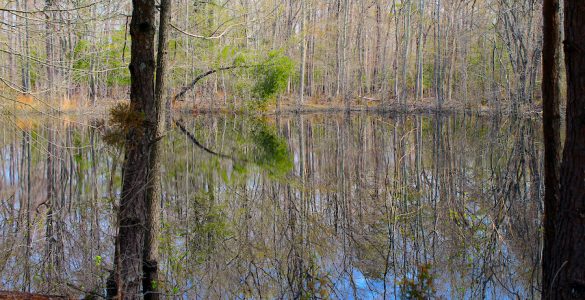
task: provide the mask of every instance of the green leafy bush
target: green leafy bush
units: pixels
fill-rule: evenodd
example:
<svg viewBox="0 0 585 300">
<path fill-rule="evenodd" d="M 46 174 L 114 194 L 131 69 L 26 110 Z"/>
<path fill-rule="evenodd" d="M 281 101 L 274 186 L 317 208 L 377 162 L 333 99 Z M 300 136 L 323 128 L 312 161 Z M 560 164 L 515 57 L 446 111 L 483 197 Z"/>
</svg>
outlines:
<svg viewBox="0 0 585 300">
<path fill-rule="evenodd" d="M 265 101 L 273 98 L 286 89 L 289 79 L 294 71 L 294 63 L 290 58 L 284 55 L 279 51 L 273 51 L 269 53 L 267 60 L 255 68 L 255 73 L 257 80 L 253 89 L 253 94 L 257 99 Z"/>
</svg>

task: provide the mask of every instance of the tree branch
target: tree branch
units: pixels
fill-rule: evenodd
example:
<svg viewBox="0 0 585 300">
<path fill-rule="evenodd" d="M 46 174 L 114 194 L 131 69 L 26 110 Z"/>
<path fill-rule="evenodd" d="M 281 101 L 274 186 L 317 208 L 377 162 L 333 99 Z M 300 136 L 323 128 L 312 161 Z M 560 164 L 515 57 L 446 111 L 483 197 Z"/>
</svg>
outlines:
<svg viewBox="0 0 585 300">
<path fill-rule="evenodd" d="M 237 65 L 233 65 L 235 66 L 222 67 L 215 69 L 213 69 L 199 75 L 192 81 L 187 85 L 182 88 L 180 92 L 176 94 L 173 98 L 175 100 L 179 100 L 189 91 L 194 88 L 194 87 L 199 81 L 208 76 L 218 72 L 221 71 L 229 70 L 239 68 L 250 68 L 256 66 L 254 65 L 243 65 L 239 66 Z"/>
<path fill-rule="evenodd" d="M 234 24 L 227 27 L 223 32 L 216 36 L 215 35 L 209 36 L 198 35 L 190 33 L 179 28 L 175 25 L 171 23 L 170 26 L 171 27 L 176 30 L 183 34 L 187 35 L 187 36 L 201 39 L 210 40 L 215 39 L 219 39 L 222 37 L 231 30 L 231 28 L 235 27 L 236 26 L 243 25 L 243 23 Z"/>
</svg>

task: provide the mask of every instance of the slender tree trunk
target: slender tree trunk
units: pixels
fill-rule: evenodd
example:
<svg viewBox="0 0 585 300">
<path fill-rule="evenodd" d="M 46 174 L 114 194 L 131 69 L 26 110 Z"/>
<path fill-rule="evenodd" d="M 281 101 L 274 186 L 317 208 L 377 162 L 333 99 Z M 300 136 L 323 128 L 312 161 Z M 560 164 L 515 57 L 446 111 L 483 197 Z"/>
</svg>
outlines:
<svg viewBox="0 0 585 300">
<path fill-rule="evenodd" d="M 409 0 L 407 5 L 406 18 L 404 25 L 404 47 L 403 51 L 402 74 L 402 87 L 400 91 L 400 103 L 403 107 L 407 104 L 408 86 L 407 78 L 408 72 L 408 62 L 410 42 L 411 26 L 411 20 L 412 0 Z"/>
<path fill-rule="evenodd" d="M 24 50 L 24 58 L 22 58 L 23 61 L 21 66 L 21 70 L 22 88 L 24 93 L 27 93 L 31 91 L 30 72 L 30 66 L 29 51 L 30 53 L 29 44 L 29 18 L 25 18 L 24 31 L 24 35 L 22 43 Z M 22 8 L 24 11 L 28 11 L 28 0 L 22 0 L 23 3 Z"/>
<path fill-rule="evenodd" d="M 551 251 L 555 238 L 555 219 L 559 205 L 561 147 L 560 122 L 560 41 L 561 37 L 560 26 L 560 7 L 559 0 L 544 0 L 543 5 L 543 75 L 542 82 L 543 104 L 543 122 L 545 153 L 545 167 L 544 228 L 543 273 L 542 299 L 548 299 L 551 291 L 553 276 L 557 272 L 553 269 Z"/>
<path fill-rule="evenodd" d="M 52 20 L 53 12 L 49 11 L 45 11 L 45 39 L 46 61 L 46 65 L 47 87 L 50 97 L 53 93 L 54 69 L 52 65 L 54 60 L 53 57 L 54 56 L 53 49 L 53 34 L 54 32 L 52 24 Z M 45 10 L 51 10 L 53 7 L 53 0 L 45 0 Z"/>
<path fill-rule="evenodd" d="M 306 80 L 307 92 L 306 90 L 308 96 L 314 96 L 315 90 L 315 85 L 314 81 L 315 75 L 315 51 L 316 37 L 315 39 L 316 31 L 316 25 L 315 20 L 317 20 L 317 11 L 316 6 L 312 6 L 309 2 L 308 7 L 309 12 L 313 12 L 307 16 L 310 30 L 310 35 L 307 41 L 307 76 Z"/>
<path fill-rule="evenodd" d="M 382 69 L 380 65 L 381 59 L 382 28 L 382 12 L 381 7 L 380 0 L 376 0 L 374 3 L 375 7 L 376 23 L 376 32 L 375 45 L 373 57 L 373 72 L 372 76 L 373 80 L 370 92 L 375 93 L 379 91 L 381 79 L 379 77 Z"/>
<path fill-rule="evenodd" d="M 349 21 L 350 7 L 350 0 L 344 0 L 344 11 L 342 33 L 342 71 L 343 69 L 342 78 L 342 92 L 344 100 L 345 108 L 348 112 L 350 107 L 349 82 L 349 67 L 347 54 L 348 50 Z"/>
<path fill-rule="evenodd" d="M 97 102 L 98 87 L 95 69 L 98 58 L 95 53 L 97 52 L 96 45 L 96 39 L 92 39 L 91 43 L 91 47 L 92 53 L 90 57 L 89 84 L 89 94 L 92 106 L 95 106 Z M 95 6 L 91 8 L 92 21 L 89 23 L 92 24 L 95 18 L 96 14 L 96 8 Z M 91 28 L 95 28 L 93 25 Z"/>
<path fill-rule="evenodd" d="M 397 3 L 396 0 L 392 0 L 392 8 L 394 23 L 394 52 L 392 66 L 393 70 L 394 82 L 394 96 L 398 102 L 400 102 L 399 81 L 398 83 L 399 78 L 398 73 L 398 64 L 399 46 L 400 42 L 399 35 L 399 11 L 397 7 Z"/>
<path fill-rule="evenodd" d="M 417 69 L 416 73 L 415 92 L 415 100 L 417 101 L 423 98 L 423 66 L 423 51 L 424 45 L 423 38 L 424 22 L 423 22 L 425 7 L 425 0 L 420 0 L 419 5 L 419 25 L 417 41 L 416 67 Z"/>
<path fill-rule="evenodd" d="M 440 109 L 443 103 L 443 82 L 442 73 L 443 69 L 442 62 L 443 58 L 442 56 L 441 23 L 440 13 L 441 11 L 441 0 L 437 0 L 436 2 L 435 19 L 436 17 L 435 32 L 435 41 L 436 45 L 435 56 L 435 88 L 437 103 Z"/>
<path fill-rule="evenodd" d="M 300 28 L 301 32 L 301 47 L 300 70 L 300 79 L 299 96 L 297 102 L 297 110 L 299 110 L 304 101 L 305 87 L 305 81 L 306 59 L 307 53 L 305 28 L 306 16 L 306 1 L 301 1 L 301 24 Z"/>
<path fill-rule="evenodd" d="M 338 0 L 336 4 L 337 4 L 336 11 L 335 10 L 337 24 L 336 45 L 336 73 L 337 77 L 336 84 L 335 97 L 339 97 L 342 92 L 342 88 L 343 70 L 342 45 L 343 45 L 342 40 L 342 33 L 341 26 L 342 28 L 341 19 L 341 10 L 344 5 L 341 4 L 343 0 Z"/>
</svg>

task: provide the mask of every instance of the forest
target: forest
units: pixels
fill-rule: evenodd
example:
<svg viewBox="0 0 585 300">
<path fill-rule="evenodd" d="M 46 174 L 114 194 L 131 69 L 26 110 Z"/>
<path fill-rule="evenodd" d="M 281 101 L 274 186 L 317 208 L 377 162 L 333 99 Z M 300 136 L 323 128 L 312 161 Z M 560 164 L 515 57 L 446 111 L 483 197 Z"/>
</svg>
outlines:
<svg viewBox="0 0 585 300">
<path fill-rule="evenodd" d="M 151 0 L 0 0 L 0 299 L 585 299 L 585 25 L 585 2 L 578 0 Z"/>
<path fill-rule="evenodd" d="M 197 77 L 209 71 L 218 70 L 185 94 L 188 109 L 248 108 L 249 100 L 270 97 L 254 89 L 260 76 L 282 77 L 279 89 L 284 106 L 321 107 L 349 106 L 359 108 L 404 105 L 427 107 L 441 105 L 453 108 L 477 110 L 530 111 L 538 108 L 540 94 L 542 39 L 542 3 L 533 0 L 457 1 L 344 0 L 332 1 L 265 1 L 257 0 L 223 1 L 174 1 L 168 31 L 168 89 L 177 94 Z M 80 1 L 49 0 L 45 1 L 5 1 L 2 5 L 2 77 L 5 94 L 42 93 L 43 102 L 61 110 L 98 105 L 108 101 L 128 98 L 130 79 L 131 36 L 129 29 L 132 6 L 130 1 Z M 47 108 L 36 99 L 19 99 L 25 103 Z"/>
</svg>

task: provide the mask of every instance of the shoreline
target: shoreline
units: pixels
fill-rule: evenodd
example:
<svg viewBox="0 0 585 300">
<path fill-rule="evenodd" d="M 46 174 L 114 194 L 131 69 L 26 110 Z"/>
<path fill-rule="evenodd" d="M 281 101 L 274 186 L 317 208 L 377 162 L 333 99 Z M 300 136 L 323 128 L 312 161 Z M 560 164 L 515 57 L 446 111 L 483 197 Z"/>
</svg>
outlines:
<svg viewBox="0 0 585 300">
<path fill-rule="evenodd" d="M 194 105 L 188 102 L 178 102 L 171 110 L 173 114 L 223 114 L 272 116 L 298 114 L 362 113 L 385 114 L 467 114 L 488 117 L 542 118 L 542 109 L 535 105 L 520 108 L 518 113 L 514 113 L 509 110 L 499 110 L 487 107 L 477 108 L 465 108 L 459 103 L 447 103 L 440 107 L 433 103 L 423 102 L 406 104 L 406 106 L 396 103 L 372 106 L 364 105 L 354 105 L 347 107 L 336 104 L 304 104 L 299 108 L 289 105 L 283 105 L 278 109 L 272 105 L 263 110 L 253 111 L 242 108 L 235 109 L 224 105 L 215 106 L 201 105 Z M 2 112 L 5 116 L 10 114 L 19 116 L 26 115 L 45 115 L 56 116 L 60 115 L 101 116 L 107 116 L 110 108 L 116 104 L 127 100 L 110 101 L 94 106 L 72 107 L 57 110 L 21 107 L 14 110 L 9 107 L 5 107 Z"/>
<path fill-rule="evenodd" d="M 304 105 L 299 108 L 289 106 L 278 109 L 272 108 L 258 112 L 250 112 L 243 109 L 232 109 L 224 107 L 193 107 L 189 108 L 185 107 L 173 110 L 173 112 L 183 114 L 243 114 L 273 116 L 280 115 L 303 114 L 356 113 L 391 114 L 468 114 L 489 117 L 503 116 L 527 118 L 540 118 L 543 112 L 539 109 L 523 109 L 515 114 L 510 111 L 491 109 L 487 108 L 483 109 L 463 108 L 451 105 L 447 105 L 440 107 L 433 105 L 410 104 L 405 106 L 394 104 L 387 106 L 350 106 L 349 108 L 336 106 L 331 106 L 321 105 L 317 106 L 309 105 Z"/>
</svg>

